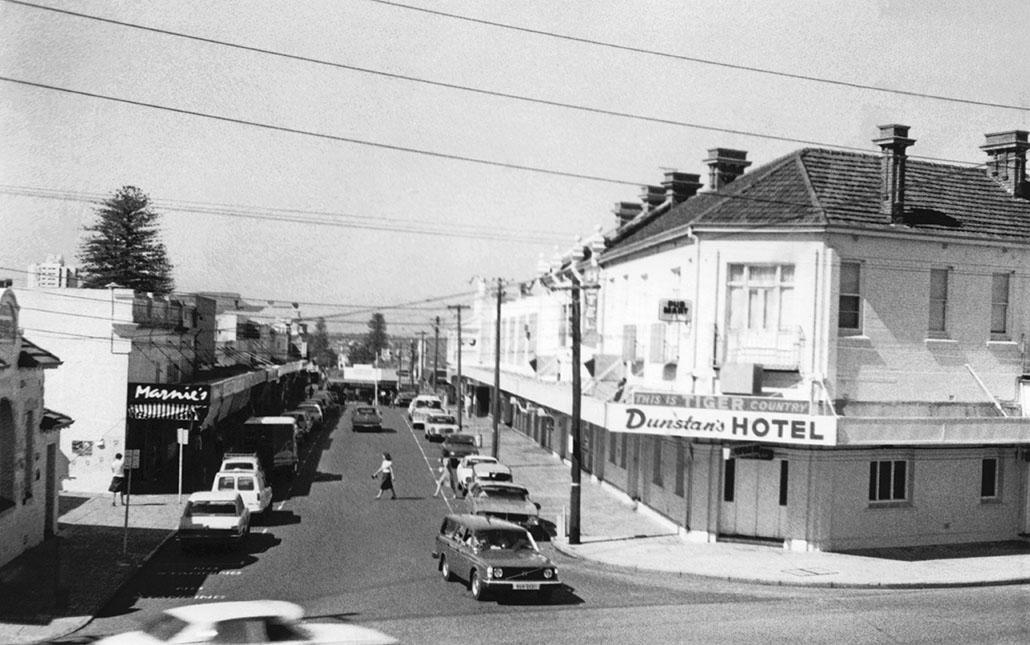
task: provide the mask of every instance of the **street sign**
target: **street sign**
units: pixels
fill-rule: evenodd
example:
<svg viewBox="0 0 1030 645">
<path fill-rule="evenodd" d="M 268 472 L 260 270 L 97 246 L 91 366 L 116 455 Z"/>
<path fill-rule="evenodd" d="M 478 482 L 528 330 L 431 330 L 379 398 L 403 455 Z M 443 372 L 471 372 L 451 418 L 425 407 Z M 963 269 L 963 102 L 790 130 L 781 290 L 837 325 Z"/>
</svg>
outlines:
<svg viewBox="0 0 1030 645">
<path fill-rule="evenodd" d="M 127 449 L 125 451 L 123 464 L 125 468 L 136 469 L 140 467 L 140 449 Z"/>
<path fill-rule="evenodd" d="M 189 428 L 178 428 L 178 443 L 181 445 L 189 445 Z"/>
</svg>

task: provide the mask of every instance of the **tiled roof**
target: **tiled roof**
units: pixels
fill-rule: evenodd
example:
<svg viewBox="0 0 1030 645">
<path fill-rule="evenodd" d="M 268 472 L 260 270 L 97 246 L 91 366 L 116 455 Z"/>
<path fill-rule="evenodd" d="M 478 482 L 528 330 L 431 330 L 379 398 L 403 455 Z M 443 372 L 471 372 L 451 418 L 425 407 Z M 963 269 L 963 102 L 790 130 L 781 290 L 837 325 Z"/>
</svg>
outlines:
<svg viewBox="0 0 1030 645">
<path fill-rule="evenodd" d="M 808 148 L 797 151 L 745 174 L 717 193 L 702 193 L 624 234 L 614 233 L 609 248 L 616 248 L 643 241 L 677 227 L 689 224 L 702 231 L 705 226 L 773 227 L 826 225 L 856 227 L 881 230 L 932 231 L 953 231 L 961 234 L 1004 240 L 1030 242 L 1030 200 L 1012 196 L 981 169 L 926 162 L 911 158 L 907 159 L 905 207 L 906 224 L 892 226 L 889 217 L 880 213 L 880 155 Z"/>
</svg>

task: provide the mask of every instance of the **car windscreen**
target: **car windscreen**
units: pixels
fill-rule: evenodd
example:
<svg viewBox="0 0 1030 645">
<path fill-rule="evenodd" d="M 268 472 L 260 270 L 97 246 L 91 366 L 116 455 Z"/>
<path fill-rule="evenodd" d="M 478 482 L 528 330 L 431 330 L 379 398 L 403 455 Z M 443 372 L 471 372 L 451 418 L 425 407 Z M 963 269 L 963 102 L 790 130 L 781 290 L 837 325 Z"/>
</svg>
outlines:
<svg viewBox="0 0 1030 645">
<path fill-rule="evenodd" d="M 504 529 L 490 529 L 475 532 L 475 537 L 478 541 L 481 549 L 508 550 L 530 549 L 535 550 L 535 546 L 529 536 L 523 531 Z"/>
<path fill-rule="evenodd" d="M 186 513 L 193 516 L 202 515 L 220 515 L 235 516 L 237 513 L 235 504 L 230 502 L 190 502 L 187 506 Z"/>
<path fill-rule="evenodd" d="M 528 498 L 528 493 L 517 489 L 499 488 L 481 488 L 479 496 L 495 499 L 502 499 L 524 501 Z"/>
<path fill-rule="evenodd" d="M 451 435 L 445 442 L 452 445 L 455 444 L 461 444 L 474 445 L 475 441 L 474 437 L 469 436 L 457 435 Z"/>
<path fill-rule="evenodd" d="M 435 415 L 428 418 L 428 423 L 441 424 L 456 424 L 455 418 L 453 416 L 445 415 Z"/>
<path fill-rule="evenodd" d="M 223 470 L 253 470 L 255 466 L 253 462 L 249 461 L 242 461 L 238 462 L 225 462 L 222 467 Z"/>
<path fill-rule="evenodd" d="M 375 408 L 365 407 L 361 408 L 358 408 L 355 410 L 355 414 L 364 415 L 375 415 L 376 411 Z"/>
</svg>

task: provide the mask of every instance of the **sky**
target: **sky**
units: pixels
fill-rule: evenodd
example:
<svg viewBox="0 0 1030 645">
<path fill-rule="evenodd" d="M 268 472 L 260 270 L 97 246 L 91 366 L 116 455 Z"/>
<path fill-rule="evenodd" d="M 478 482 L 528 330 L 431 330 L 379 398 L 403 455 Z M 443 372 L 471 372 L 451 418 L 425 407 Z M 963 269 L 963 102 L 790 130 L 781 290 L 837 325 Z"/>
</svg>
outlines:
<svg viewBox="0 0 1030 645">
<path fill-rule="evenodd" d="M 706 181 L 705 153 L 716 146 L 746 150 L 753 169 L 801 147 L 818 145 L 869 150 L 880 123 L 910 124 L 911 155 L 982 164 L 984 133 L 1030 128 L 1030 4 L 1024 0 L 738 1 L 452 0 L 237 2 L 40 0 L 37 6 L 0 0 L 0 274 L 23 286 L 27 265 L 58 253 L 73 265 L 87 225 L 94 221 L 95 203 L 124 185 L 138 186 L 154 200 L 179 291 L 232 291 L 256 302 L 300 302 L 305 316 L 330 315 L 333 331 L 361 331 L 373 310 L 383 309 L 391 336 L 408 336 L 429 330 L 432 317 L 454 318 L 445 305 L 469 301 L 475 277 L 525 282 L 535 276 L 539 258 L 568 250 L 579 237 L 615 227 L 614 202 L 638 200 L 642 184 L 659 184 L 666 169 L 697 173 Z"/>
</svg>

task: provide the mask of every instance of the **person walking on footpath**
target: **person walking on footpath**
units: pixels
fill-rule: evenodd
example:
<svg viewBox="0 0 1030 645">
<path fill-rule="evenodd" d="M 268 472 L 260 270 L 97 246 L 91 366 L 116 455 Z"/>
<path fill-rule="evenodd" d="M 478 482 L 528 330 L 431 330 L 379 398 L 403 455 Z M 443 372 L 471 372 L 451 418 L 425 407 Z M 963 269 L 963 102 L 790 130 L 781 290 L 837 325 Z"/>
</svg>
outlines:
<svg viewBox="0 0 1030 645">
<path fill-rule="evenodd" d="M 382 496 L 383 492 L 388 490 L 391 495 L 391 499 L 396 499 L 396 495 L 394 487 L 394 471 L 392 459 L 388 452 L 383 452 L 383 460 L 380 466 L 372 475 L 373 479 L 381 475 L 380 489 L 374 499 L 378 499 Z"/>
<path fill-rule="evenodd" d="M 440 464 L 437 470 L 438 472 L 436 480 L 436 488 L 433 497 L 442 496 L 445 500 L 447 497 L 443 489 L 444 484 L 450 480 L 451 475 L 448 468 L 445 464 L 446 460 L 441 457 Z"/>
<path fill-rule="evenodd" d="M 113 476 L 108 490 L 112 493 L 112 506 L 115 506 L 119 493 L 121 497 L 121 504 L 125 505 L 125 482 L 124 461 L 122 453 L 116 453 L 114 461 L 111 464 L 111 469 Z"/>
</svg>

